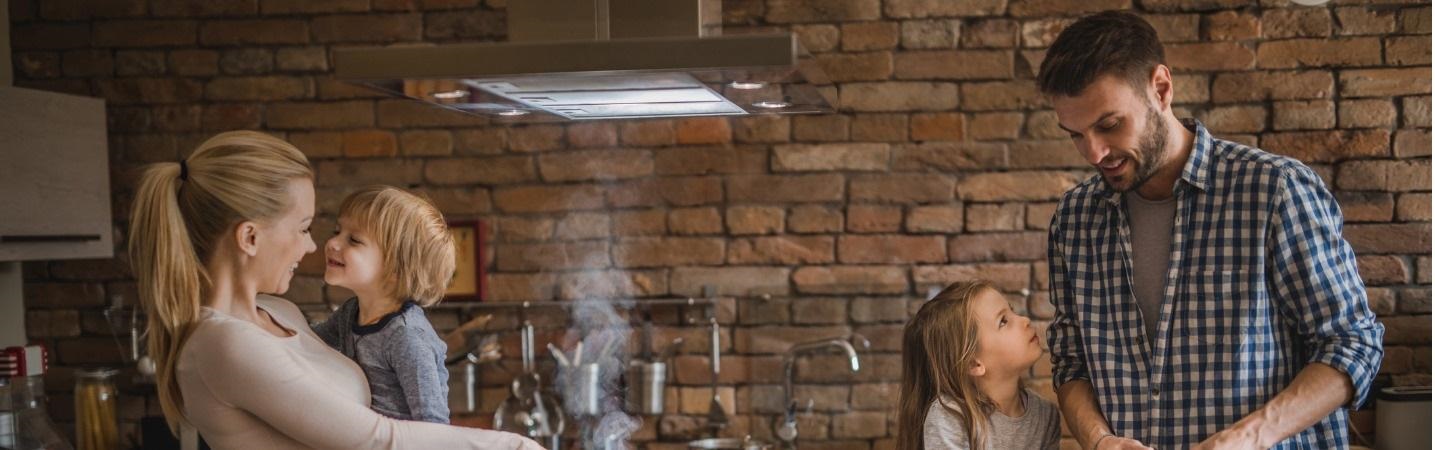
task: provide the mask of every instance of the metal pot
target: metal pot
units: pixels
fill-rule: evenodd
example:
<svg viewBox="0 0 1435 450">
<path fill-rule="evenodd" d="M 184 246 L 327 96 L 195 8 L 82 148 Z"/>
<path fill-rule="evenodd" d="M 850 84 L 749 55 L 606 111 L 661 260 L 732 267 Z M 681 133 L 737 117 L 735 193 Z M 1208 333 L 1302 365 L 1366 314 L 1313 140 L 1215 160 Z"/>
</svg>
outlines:
<svg viewBox="0 0 1435 450">
<path fill-rule="evenodd" d="M 772 444 L 756 439 L 750 437 L 740 438 L 713 438 L 691 441 L 687 444 L 690 450 L 768 450 L 772 448 Z"/>
<path fill-rule="evenodd" d="M 626 397 L 628 412 L 636 414 L 649 415 L 659 415 L 663 413 L 664 407 L 664 392 L 667 367 L 665 361 L 649 362 L 633 361 L 628 367 L 628 389 Z"/>
</svg>

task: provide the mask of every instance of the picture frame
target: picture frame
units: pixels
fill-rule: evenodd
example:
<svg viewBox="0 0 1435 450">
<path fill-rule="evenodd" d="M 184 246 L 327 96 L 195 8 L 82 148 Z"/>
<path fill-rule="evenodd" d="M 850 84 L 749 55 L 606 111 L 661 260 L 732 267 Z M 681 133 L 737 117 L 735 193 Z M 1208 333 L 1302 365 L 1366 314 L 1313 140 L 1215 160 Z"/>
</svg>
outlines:
<svg viewBox="0 0 1435 450">
<path fill-rule="evenodd" d="M 445 293 L 445 302 L 455 301 L 464 302 L 482 302 L 486 296 L 486 268 L 484 264 L 484 239 L 487 230 L 486 223 L 480 220 L 448 222 L 449 232 L 453 238 L 456 249 L 456 261 L 454 278 Z"/>
</svg>

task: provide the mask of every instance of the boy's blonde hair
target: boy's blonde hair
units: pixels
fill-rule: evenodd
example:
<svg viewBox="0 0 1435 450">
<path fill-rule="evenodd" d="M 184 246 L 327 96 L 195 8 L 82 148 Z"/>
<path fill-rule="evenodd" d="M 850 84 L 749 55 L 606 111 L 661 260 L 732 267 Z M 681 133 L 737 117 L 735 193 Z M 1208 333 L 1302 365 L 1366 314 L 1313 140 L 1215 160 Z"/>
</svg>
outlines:
<svg viewBox="0 0 1435 450">
<path fill-rule="evenodd" d="M 442 213 L 426 199 L 397 188 L 386 186 L 368 186 L 351 194 L 340 204 L 339 217 L 348 219 L 374 242 L 381 253 L 385 277 L 383 282 L 389 294 L 398 299 L 410 299 L 426 307 L 437 303 L 442 299 L 455 272 L 456 247 Z"/>
<path fill-rule="evenodd" d="M 901 450 L 923 450 L 923 430 L 929 406 L 934 401 L 944 399 L 937 405 L 957 417 L 967 431 L 969 448 L 976 449 L 986 448 L 985 443 L 991 431 L 989 418 L 996 405 L 977 388 L 975 379 L 968 372 L 975 360 L 978 344 L 977 323 L 972 311 L 976 296 L 985 291 L 998 292 L 990 283 L 980 280 L 953 283 L 923 305 L 905 327 L 902 344 L 902 365 L 897 448 Z"/>
</svg>

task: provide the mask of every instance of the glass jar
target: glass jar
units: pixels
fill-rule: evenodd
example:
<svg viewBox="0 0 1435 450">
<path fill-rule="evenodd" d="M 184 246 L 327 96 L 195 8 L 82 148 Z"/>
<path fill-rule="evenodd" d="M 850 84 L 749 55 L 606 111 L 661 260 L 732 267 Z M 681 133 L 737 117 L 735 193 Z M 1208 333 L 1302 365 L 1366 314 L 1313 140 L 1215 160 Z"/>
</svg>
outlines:
<svg viewBox="0 0 1435 450">
<path fill-rule="evenodd" d="M 113 369 L 99 368 L 98 369 L 77 371 L 75 388 L 76 442 L 76 450 L 110 450 L 118 448 L 119 444 L 117 422 L 118 397 L 113 378 L 119 372 Z"/>
</svg>

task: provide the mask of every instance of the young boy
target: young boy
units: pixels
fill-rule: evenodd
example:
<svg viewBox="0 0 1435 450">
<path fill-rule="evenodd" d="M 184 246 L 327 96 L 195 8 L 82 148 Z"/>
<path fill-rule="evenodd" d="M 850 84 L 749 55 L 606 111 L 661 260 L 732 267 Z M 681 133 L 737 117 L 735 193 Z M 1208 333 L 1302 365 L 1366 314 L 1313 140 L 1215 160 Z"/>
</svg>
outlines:
<svg viewBox="0 0 1435 450">
<path fill-rule="evenodd" d="M 325 243 L 326 265 L 324 282 L 352 290 L 356 296 L 343 304 L 324 322 L 314 325 L 314 331 L 332 347 L 354 360 L 365 372 L 372 396 L 371 407 L 377 412 L 396 419 L 448 423 L 446 348 L 421 309 L 441 300 L 455 268 L 455 247 L 441 212 L 425 199 L 390 186 L 375 186 L 358 190 L 341 203 L 336 234 Z"/>
</svg>

